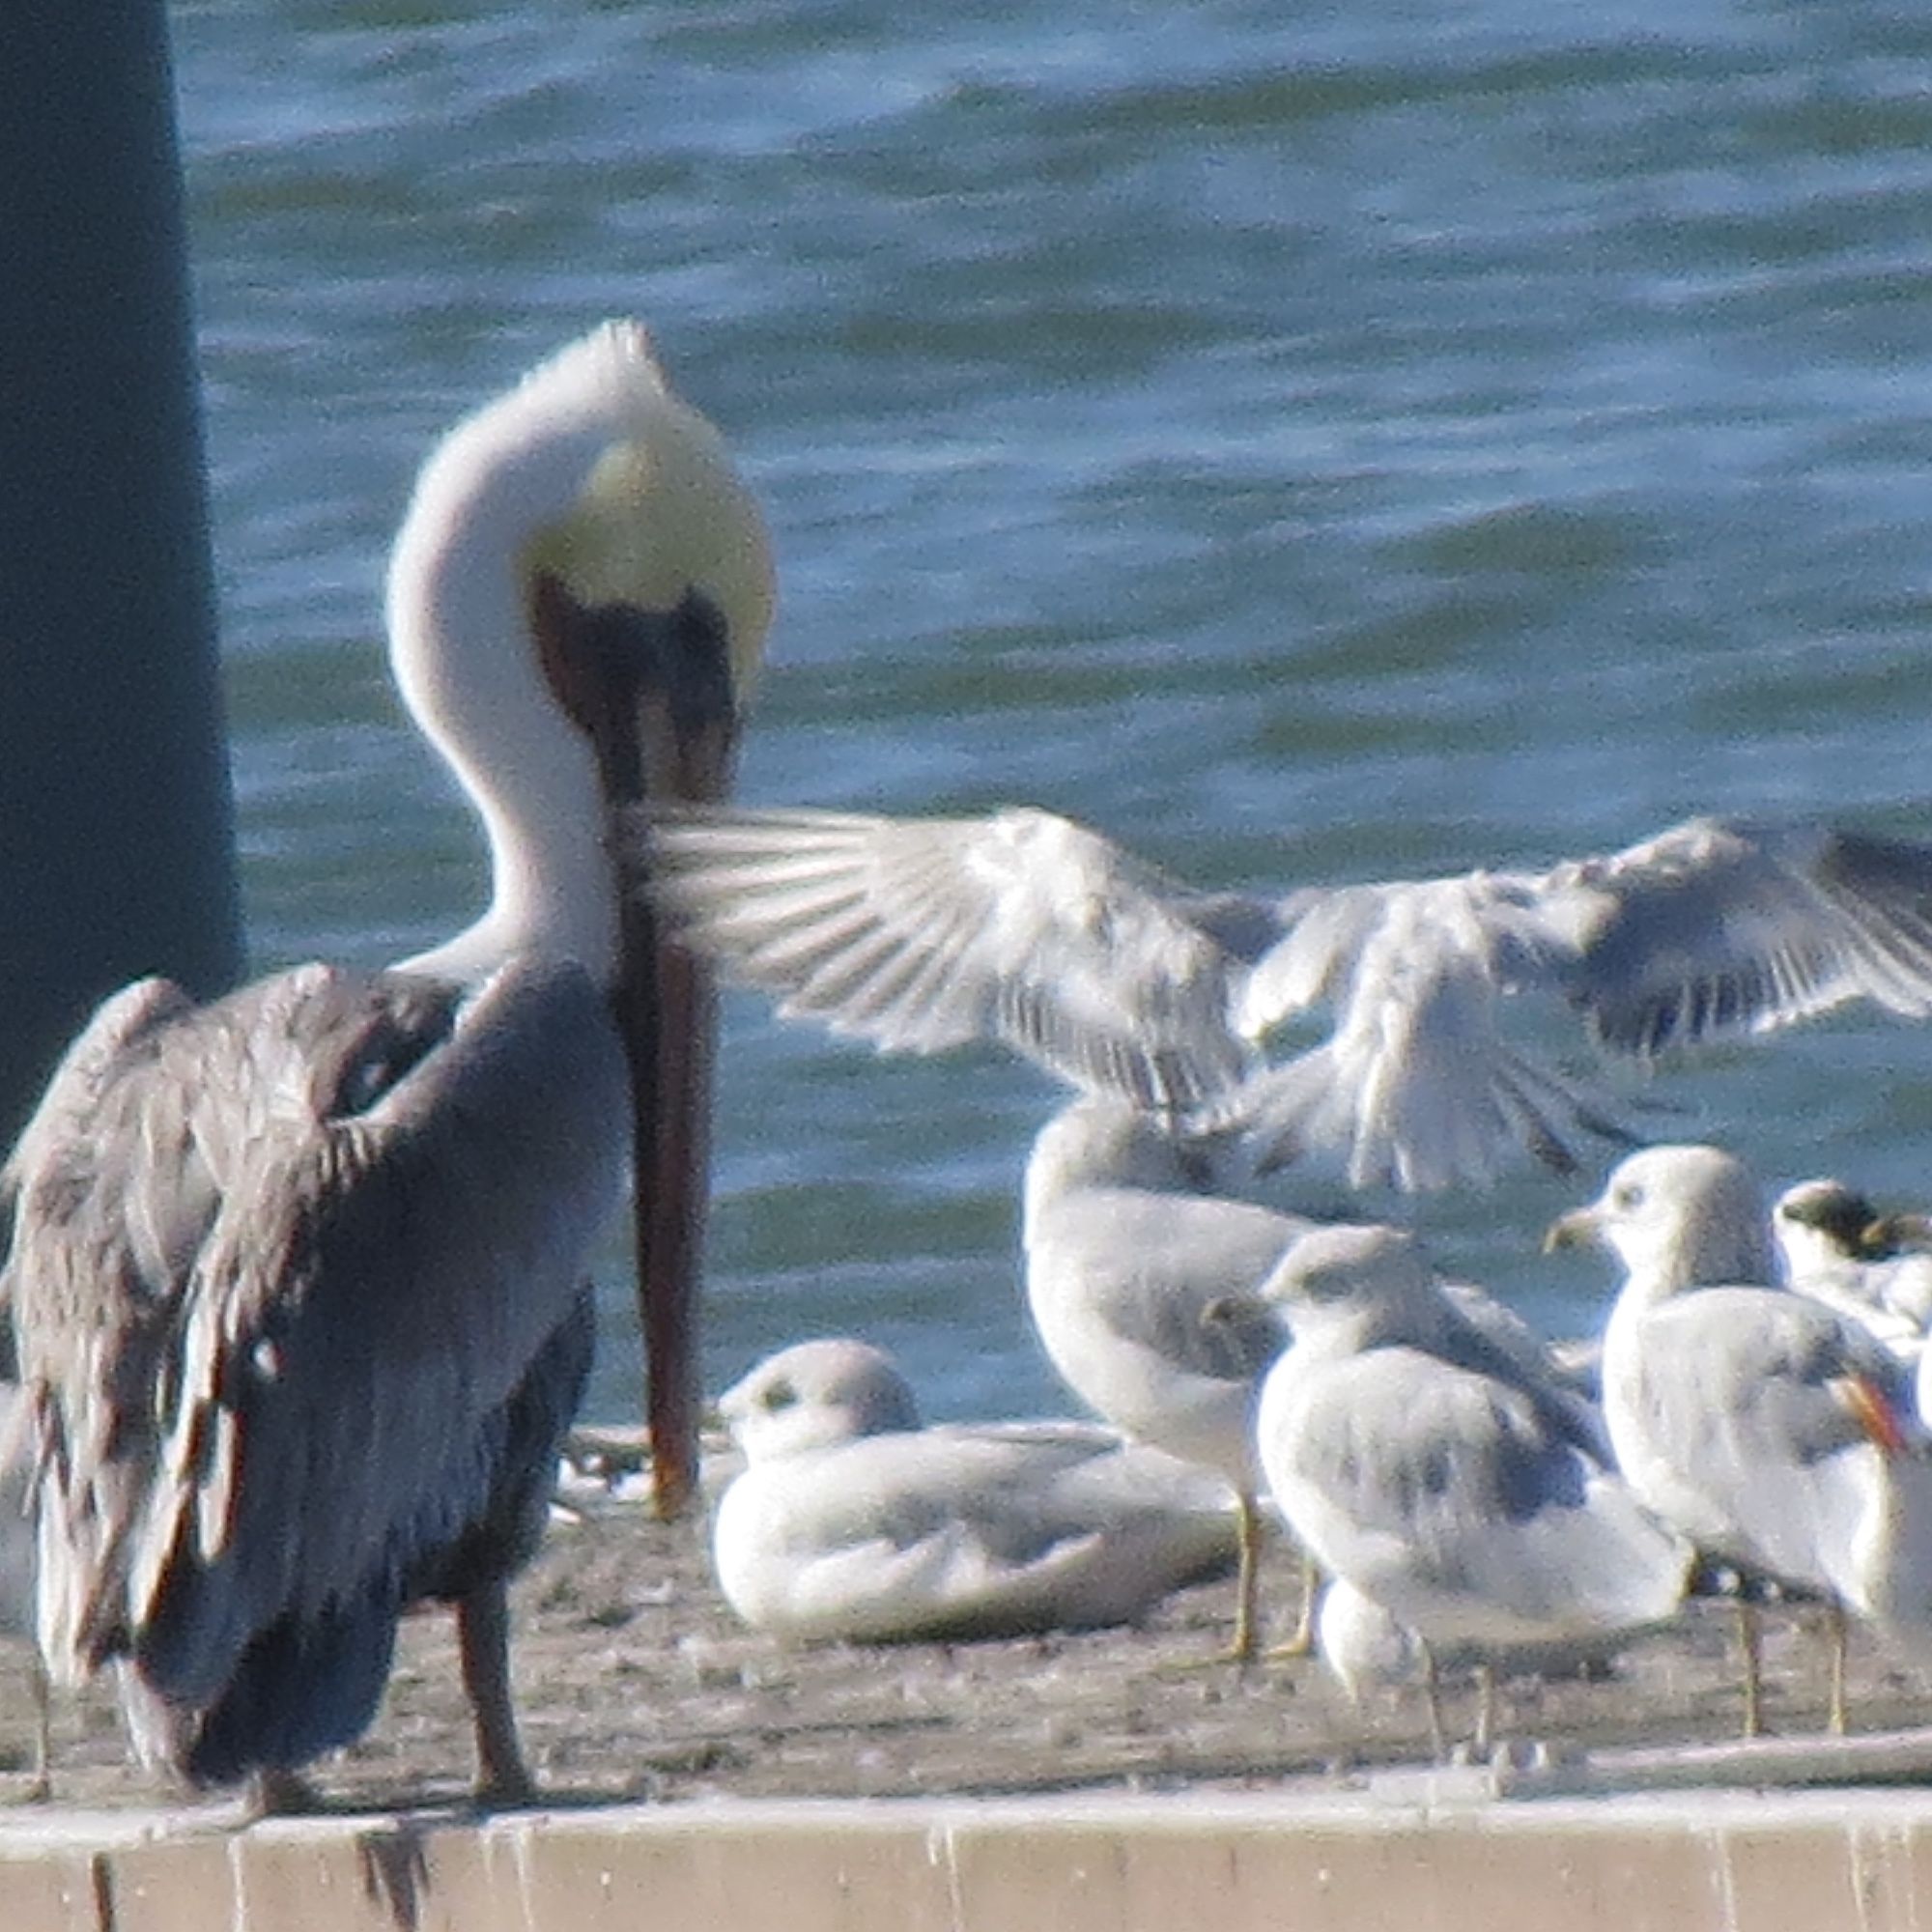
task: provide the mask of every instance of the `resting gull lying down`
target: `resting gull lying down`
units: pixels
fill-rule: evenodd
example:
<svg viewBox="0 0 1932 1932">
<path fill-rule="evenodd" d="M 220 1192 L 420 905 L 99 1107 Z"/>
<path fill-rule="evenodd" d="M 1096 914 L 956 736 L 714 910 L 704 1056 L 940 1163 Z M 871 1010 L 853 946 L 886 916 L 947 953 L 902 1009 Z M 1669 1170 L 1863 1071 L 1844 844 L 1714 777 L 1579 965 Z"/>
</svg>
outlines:
<svg viewBox="0 0 1932 1932">
<path fill-rule="evenodd" d="M 1771 828 L 1700 817 L 1619 852 L 1528 872 L 1484 870 L 1434 880 L 1307 888 L 1274 899 L 1190 891 L 1079 824 L 1032 808 L 954 820 L 726 808 L 673 815 L 640 827 L 655 893 L 693 945 L 782 1005 L 892 1051 L 934 1052 L 979 1038 L 1005 1041 L 1084 1091 L 1113 1094 L 1165 1113 L 1204 1111 L 1246 1129 L 1264 1166 L 1322 1150 L 1342 1156 L 1350 1183 L 1420 1190 L 1488 1180 L 1521 1151 L 1571 1172 L 1579 1142 L 1621 1133 L 1607 1102 L 1509 1041 L 1503 1016 L 1513 995 L 1575 1009 L 1600 1049 L 1639 1060 L 1718 1035 L 1765 1032 L 1861 997 L 1911 1018 L 1932 1013 L 1932 848 L 1811 826 Z M 1325 1007 L 1327 1037 L 1268 1066 L 1257 1045 Z"/>
<path fill-rule="evenodd" d="M 1617 1165 L 1597 1201 L 1559 1219 L 1549 1231 L 1551 1246 L 1595 1241 L 1613 1249 L 1627 1271 L 1605 1331 L 1602 1369 L 1605 1414 L 1624 1477 L 1648 1505 L 1716 1559 L 1827 1600 L 1832 1620 L 1832 1729 L 1846 1728 L 1844 1678 L 1847 1611 L 1922 1646 L 1932 1638 L 1932 1447 L 1915 1412 L 1909 1371 L 1863 1327 L 1811 1299 L 1777 1287 L 1763 1197 L 1744 1166 L 1716 1147 L 1680 1146 L 1647 1149 Z M 1756 1613 L 1747 1597 L 1739 1600 L 1747 1736 L 1761 1728 Z"/>
<path fill-rule="evenodd" d="M 1671 1618 L 1681 1602 L 1692 1554 L 1688 1543 L 1650 1513 L 1601 1458 L 1591 1406 L 1489 1341 L 1442 1291 L 1415 1238 L 1393 1228 L 1339 1226 L 1305 1236 L 1262 1288 L 1260 1300 L 1293 1338 L 1265 1381 L 1256 1421 L 1260 1455 L 1271 1492 L 1292 1530 L 1324 1569 L 1379 1606 L 1420 1645 L 1437 1750 L 1445 1744 L 1435 1664 L 1449 1655 L 1473 1659 L 1484 1671 L 1526 1646 L 1576 1645 L 1641 1630 Z"/>
<path fill-rule="evenodd" d="M 990 1636 L 1133 1622 L 1179 1585 L 1226 1567 L 1236 1551 L 1235 1517 L 1224 1485 L 1204 1471 L 1091 1425 L 1069 1422 L 921 1426 L 912 1391 L 885 1352 L 856 1340 L 831 1339 L 796 1344 L 753 1367 L 718 1404 L 747 1464 L 722 1494 L 713 1522 L 713 1564 L 724 1597 L 746 1623 L 787 1639 L 882 1641 Z"/>
</svg>

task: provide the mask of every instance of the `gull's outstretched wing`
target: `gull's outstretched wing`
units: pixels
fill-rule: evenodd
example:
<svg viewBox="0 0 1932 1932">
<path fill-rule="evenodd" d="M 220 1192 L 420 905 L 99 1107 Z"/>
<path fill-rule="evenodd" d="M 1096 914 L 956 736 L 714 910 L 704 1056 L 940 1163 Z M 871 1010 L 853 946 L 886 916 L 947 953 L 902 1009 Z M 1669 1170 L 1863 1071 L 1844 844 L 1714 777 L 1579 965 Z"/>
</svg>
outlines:
<svg viewBox="0 0 1932 1932">
<path fill-rule="evenodd" d="M 933 1052 L 976 1040 L 1001 1040 L 1086 1091 L 1121 1094 L 1144 1106 L 1185 1110 L 1231 1082 L 1247 1057 L 1229 1030 L 1230 981 L 1240 966 L 1225 943 L 1228 905 L 1192 896 L 1099 836 L 1046 811 L 1015 808 L 977 819 L 902 819 L 830 812 L 724 810 L 646 823 L 654 891 L 694 947 L 717 958 L 731 977 L 774 994 L 785 1015 L 808 1014 L 890 1051 Z"/>
<path fill-rule="evenodd" d="M 1285 934 L 1243 982 L 1235 1014 L 1237 1031 L 1259 1038 L 1318 1005 L 1333 1013 L 1327 1038 L 1264 1072 L 1217 1109 L 1223 1119 L 1250 1129 L 1264 1166 L 1320 1147 L 1345 1150 L 1352 1181 L 1427 1188 L 1489 1179 L 1521 1150 L 1560 1172 L 1573 1169 L 1584 1138 L 1634 1139 L 1613 1102 L 1509 1039 L 1510 1004 L 1533 996 L 1577 1009 L 1599 1048 L 1642 1059 L 1726 1034 L 1768 1032 L 1861 997 L 1909 1018 L 1932 1013 L 1932 848 L 1813 827 L 1764 828 L 1699 818 L 1613 855 L 1562 864 L 1542 874 L 1474 872 L 1457 877 L 1295 893 L 1276 908 Z"/>
<path fill-rule="evenodd" d="M 1351 1182 L 1426 1189 L 1487 1181 L 1523 1153 L 1567 1172 L 1590 1139 L 1635 1140 L 1614 1101 L 1514 1034 L 1522 1004 L 1577 1012 L 1598 1048 L 1640 1060 L 1727 1033 L 1764 1033 L 1861 997 L 1911 1018 L 1932 1013 L 1932 847 L 1812 827 L 1769 828 L 1699 818 L 1614 854 L 1562 863 L 1551 869 L 1302 889 L 1278 901 L 1190 893 L 1093 832 L 1047 812 L 1014 808 L 977 819 L 901 819 L 803 810 L 728 810 L 646 824 L 661 901 L 694 945 L 781 1004 L 890 1050 L 930 1052 L 977 1039 L 1004 1040 L 1081 1088 L 1245 1130 L 1263 1167 L 1320 1151 L 1340 1152 Z M 1320 1011 L 1328 1032 L 1294 1051 L 1278 1037 Z M 1257 1073 L 1253 1048 L 1266 1041 L 1282 1056 Z"/>
</svg>

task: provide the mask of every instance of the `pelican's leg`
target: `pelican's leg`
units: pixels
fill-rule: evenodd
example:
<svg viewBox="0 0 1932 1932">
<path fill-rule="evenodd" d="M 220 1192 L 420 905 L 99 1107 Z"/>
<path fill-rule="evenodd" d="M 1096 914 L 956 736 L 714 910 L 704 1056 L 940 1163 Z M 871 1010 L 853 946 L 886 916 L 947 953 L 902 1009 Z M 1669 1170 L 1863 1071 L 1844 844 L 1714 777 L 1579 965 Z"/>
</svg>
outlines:
<svg viewBox="0 0 1932 1932">
<path fill-rule="evenodd" d="M 1847 1663 L 1849 1626 L 1843 1606 L 1834 1602 L 1828 1608 L 1826 1629 L 1831 1651 L 1829 1727 L 1833 1736 L 1845 1736 L 1848 1730 Z"/>
<path fill-rule="evenodd" d="M 457 1609 L 463 1686 L 472 1711 L 478 1769 L 476 1794 L 479 1805 L 503 1806 L 526 1804 L 535 1799 L 535 1787 L 522 1757 L 511 1695 L 508 1656 L 509 1624 L 506 1586 L 500 1578 L 485 1583 L 457 1602 Z"/>
<path fill-rule="evenodd" d="M 1479 1697 L 1474 1743 L 1478 1753 L 1487 1756 L 1494 1740 L 1497 1694 L 1494 1666 L 1490 1661 L 1484 1660 L 1477 1664 L 1476 1671 Z"/>
<path fill-rule="evenodd" d="M 31 1693 L 34 1701 L 36 1721 L 33 1779 L 28 1791 L 29 1802 L 45 1803 L 51 1798 L 51 1690 L 49 1677 L 37 1649 L 31 1659 Z"/>
<path fill-rule="evenodd" d="M 253 1773 L 249 1781 L 246 1810 L 254 1818 L 311 1814 L 323 1808 L 321 1796 L 310 1782 L 295 1771 L 276 1767 L 267 1767 Z"/>
<path fill-rule="evenodd" d="M 1747 1739 L 1762 1735 L 1761 1683 L 1761 1631 L 1756 1605 L 1741 1595 L 1736 1604 L 1736 1622 L 1743 1678 L 1743 1717 L 1742 1735 Z"/>
<path fill-rule="evenodd" d="M 1449 1759 L 1449 1747 L 1442 1710 L 1440 1678 L 1434 1651 L 1427 1641 L 1417 1637 L 1424 1669 L 1424 1683 L 1430 1720 L 1432 1746 L 1435 1762 L 1443 1765 Z"/>
</svg>

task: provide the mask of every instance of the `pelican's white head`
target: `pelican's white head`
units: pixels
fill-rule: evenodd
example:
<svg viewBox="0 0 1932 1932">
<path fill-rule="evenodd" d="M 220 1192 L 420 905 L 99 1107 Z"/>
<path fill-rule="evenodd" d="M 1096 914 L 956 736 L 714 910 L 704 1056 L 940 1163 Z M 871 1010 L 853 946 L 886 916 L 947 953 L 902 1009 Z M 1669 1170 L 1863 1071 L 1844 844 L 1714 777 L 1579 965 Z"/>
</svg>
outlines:
<svg viewBox="0 0 1932 1932">
<path fill-rule="evenodd" d="M 619 864 L 622 820 L 642 802 L 714 800 L 726 790 L 740 714 L 758 662 L 774 598 L 764 523 L 709 424 L 671 393 L 639 325 L 611 322 L 562 352 L 452 431 L 424 465 L 392 555 L 386 602 L 394 674 L 412 715 L 454 770 L 484 822 L 492 859 L 493 901 L 476 924 L 403 966 L 475 985 L 514 956 L 579 964 L 607 984 L 631 1074 L 640 1295 L 650 1371 L 649 1411 L 659 1509 L 674 1516 L 695 1488 L 696 1378 L 693 1309 L 702 1208 L 713 1012 L 699 970 L 669 947 L 640 896 L 627 899 Z"/>
<path fill-rule="evenodd" d="M 608 837 L 614 743 L 628 734 L 643 754 L 642 789 L 653 795 L 721 784 L 736 713 L 753 685 L 774 601 L 771 556 L 761 517 L 711 425 L 671 392 L 639 324 L 612 321 L 565 349 L 451 431 L 424 464 L 391 556 L 386 608 L 394 676 L 413 717 L 449 762 L 485 821 L 493 860 L 494 903 L 479 924 L 408 966 L 473 980 L 518 951 L 575 958 L 607 979 L 615 966 L 617 893 Z M 659 722 L 642 725 L 618 716 L 625 705 L 654 710 Z M 692 764 L 691 737 L 714 740 Z M 668 696 L 662 681 L 695 680 Z"/>
</svg>

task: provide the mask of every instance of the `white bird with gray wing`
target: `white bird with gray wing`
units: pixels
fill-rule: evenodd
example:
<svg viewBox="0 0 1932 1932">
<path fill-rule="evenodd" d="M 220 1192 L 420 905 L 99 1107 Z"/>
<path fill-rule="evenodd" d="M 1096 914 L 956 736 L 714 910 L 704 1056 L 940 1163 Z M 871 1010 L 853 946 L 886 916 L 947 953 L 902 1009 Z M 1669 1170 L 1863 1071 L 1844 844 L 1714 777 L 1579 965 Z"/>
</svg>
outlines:
<svg viewBox="0 0 1932 1932">
<path fill-rule="evenodd" d="M 1743 1164 L 1715 1147 L 1648 1148 L 1617 1165 L 1598 1200 L 1552 1224 L 1549 1245 L 1600 1242 L 1619 1256 L 1627 1273 L 1605 1329 L 1602 1366 L 1604 1409 L 1619 1463 L 1634 1491 L 1710 1556 L 1827 1601 L 1833 1636 L 1832 1728 L 1845 1729 L 1845 1613 L 1854 1613 L 1918 1646 L 1932 1638 L 1932 1445 L 1914 1414 L 1908 1371 L 1861 1325 L 1778 1285 L 1762 1193 Z M 1747 1597 L 1739 1607 L 1747 1735 L 1762 1725 L 1756 1616 Z"/>
<path fill-rule="evenodd" d="M 1265 1165 L 1319 1151 L 1340 1155 L 1352 1184 L 1430 1189 L 1487 1179 L 1523 1151 L 1565 1172 L 1593 1135 L 1629 1140 L 1609 1100 L 1510 1040 L 1505 1015 L 1513 1000 L 1577 1009 L 1598 1046 L 1639 1061 L 1719 1035 L 1765 1032 L 1860 998 L 1915 1019 L 1932 1012 L 1932 848 L 1828 829 L 1694 819 L 1619 852 L 1532 871 L 1302 889 L 1277 900 L 1196 892 L 1142 864 L 1096 833 L 1038 809 L 1008 809 L 980 818 L 901 819 L 802 809 L 696 812 L 643 829 L 661 897 L 692 943 L 781 1006 L 893 1051 L 934 1052 L 977 1038 L 1006 1042 L 1078 1087 L 1165 1111 L 1204 1109 L 1249 1131 Z M 1322 1008 L 1331 1015 L 1326 1037 L 1264 1069 L 1255 1048 Z"/>
<path fill-rule="evenodd" d="M 856 1340 L 829 1339 L 797 1344 L 753 1366 L 718 1403 L 747 1465 L 721 1496 L 713 1525 L 713 1567 L 725 1601 L 751 1626 L 795 1640 L 895 1641 L 1001 1635 L 1134 1622 L 1179 1586 L 1225 1566 L 1236 1552 L 1235 1514 L 1223 1486 L 1208 1472 L 1089 1424 L 1063 1422 L 921 1425 L 913 1392 L 885 1352 Z"/>
<path fill-rule="evenodd" d="M 1037 1138 L 1025 1174 L 1023 1230 L 1028 1309 L 1045 1352 L 1067 1386 L 1094 1413 L 1137 1439 L 1220 1473 L 1239 1503 L 1241 1556 L 1232 1658 L 1245 1661 L 1256 1649 L 1261 1482 L 1253 1440 L 1253 1406 L 1279 1341 L 1267 1324 L 1206 1321 L 1208 1308 L 1259 1283 L 1314 1222 L 1211 1192 L 1210 1149 L 1122 1100 L 1097 1097 L 1075 1101 L 1053 1119 Z"/>
<path fill-rule="evenodd" d="M 1259 1302 L 1291 1339 L 1263 1388 L 1256 1423 L 1259 1454 L 1271 1492 L 1291 1529 L 1322 1568 L 1377 1605 L 1420 1646 L 1430 1683 L 1433 1730 L 1443 1745 L 1434 1660 L 1453 1655 L 1494 1664 L 1527 1648 L 1599 1642 L 1653 1627 L 1676 1613 L 1691 1559 L 1690 1546 L 1646 1508 L 1604 1459 L 1592 1406 L 1484 1335 L 1444 1293 L 1415 1238 L 1394 1228 L 1337 1226 L 1307 1235 L 1260 1287 Z"/>
<path fill-rule="evenodd" d="M 689 989 L 637 955 L 651 936 L 620 891 L 611 829 L 640 794 L 717 798 L 770 610 L 769 562 L 760 520 L 709 425 L 672 395 L 637 324 L 611 324 L 572 346 L 452 432 L 425 464 L 392 554 L 387 605 L 392 669 L 414 718 L 468 792 L 488 838 L 494 895 L 484 918 L 441 947 L 374 975 L 303 965 L 204 1006 L 163 981 L 141 982 L 111 998 L 70 1050 L 7 1166 L 14 1218 L 5 1275 L 37 1464 L 40 1646 L 61 1682 L 115 1664 L 142 1753 L 203 1784 L 258 1776 L 268 1801 L 294 1800 L 297 1768 L 366 1728 L 382 1692 L 399 1615 L 420 1598 L 455 1603 L 484 1799 L 529 1793 L 509 1699 L 505 1583 L 533 1549 L 591 1350 L 590 1251 L 619 1199 L 639 1116 L 638 1171 L 647 1211 L 690 1236 L 692 1115 L 704 1104 Z"/>
<path fill-rule="evenodd" d="M 1868 1199 L 1836 1179 L 1816 1179 L 1787 1187 L 1773 1205 L 1773 1228 L 1788 1286 L 1862 1324 L 1902 1358 L 1916 1362 L 1923 1354 L 1932 1316 L 1932 1257 L 1909 1249 L 1910 1216 L 1883 1216 Z"/>
</svg>

